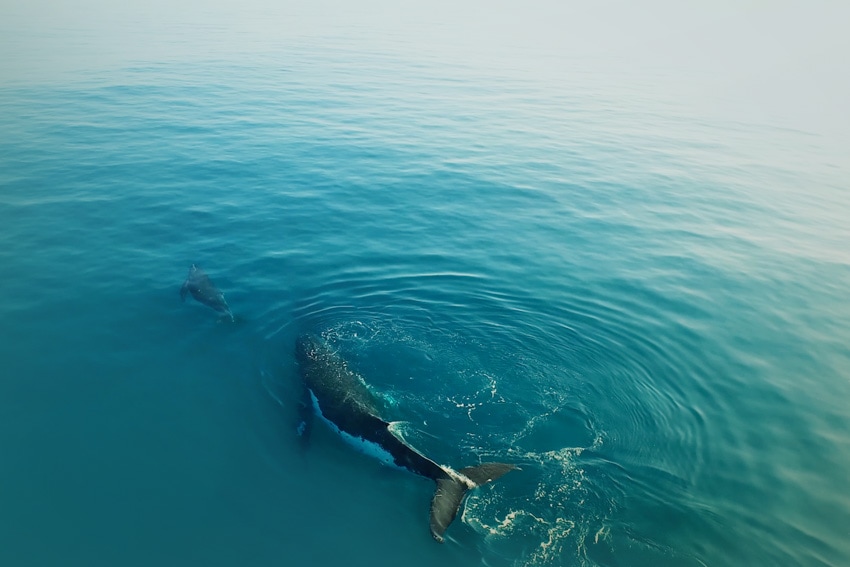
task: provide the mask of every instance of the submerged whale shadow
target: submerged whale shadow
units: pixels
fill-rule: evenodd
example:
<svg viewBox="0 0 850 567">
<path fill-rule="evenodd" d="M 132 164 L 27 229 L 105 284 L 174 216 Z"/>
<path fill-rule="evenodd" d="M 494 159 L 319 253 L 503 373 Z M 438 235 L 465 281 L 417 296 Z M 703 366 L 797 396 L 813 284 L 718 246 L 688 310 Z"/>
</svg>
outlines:
<svg viewBox="0 0 850 567">
<path fill-rule="evenodd" d="M 209 307 L 223 315 L 219 320 L 219 322 L 227 318 L 232 322 L 237 322 L 224 297 L 224 295 L 212 282 L 206 273 L 199 267 L 195 264 L 191 264 L 188 275 L 181 287 L 180 294 L 181 300 L 185 302 L 186 296 L 188 293 L 198 302 Z"/>
</svg>

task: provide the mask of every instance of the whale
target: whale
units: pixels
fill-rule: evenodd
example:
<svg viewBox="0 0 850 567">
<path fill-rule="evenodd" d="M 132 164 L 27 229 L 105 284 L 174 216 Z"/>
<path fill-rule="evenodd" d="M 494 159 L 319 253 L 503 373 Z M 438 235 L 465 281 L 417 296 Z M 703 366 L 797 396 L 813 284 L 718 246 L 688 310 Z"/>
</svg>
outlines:
<svg viewBox="0 0 850 567">
<path fill-rule="evenodd" d="M 299 425 L 299 434 L 306 435 L 310 428 L 311 416 L 320 418 L 334 431 L 355 447 L 387 464 L 432 480 L 437 484 L 430 506 L 430 533 L 437 542 L 443 543 L 446 530 L 455 518 L 468 491 L 499 478 L 517 467 L 511 464 L 492 462 L 455 470 L 447 466 L 438 464 L 410 446 L 393 431 L 393 422 L 386 421 L 380 415 L 377 401 L 361 376 L 350 369 L 345 361 L 322 339 L 313 333 L 299 336 L 296 342 L 296 358 L 303 381 L 305 398 L 302 402 L 302 421 Z"/>
<path fill-rule="evenodd" d="M 199 302 L 229 317 L 233 321 L 234 317 L 228 305 L 225 300 L 223 293 L 215 286 L 207 275 L 201 268 L 194 264 L 191 264 L 188 275 L 180 290 L 181 299 L 185 301 L 187 294 L 191 294 L 192 297 Z"/>
</svg>

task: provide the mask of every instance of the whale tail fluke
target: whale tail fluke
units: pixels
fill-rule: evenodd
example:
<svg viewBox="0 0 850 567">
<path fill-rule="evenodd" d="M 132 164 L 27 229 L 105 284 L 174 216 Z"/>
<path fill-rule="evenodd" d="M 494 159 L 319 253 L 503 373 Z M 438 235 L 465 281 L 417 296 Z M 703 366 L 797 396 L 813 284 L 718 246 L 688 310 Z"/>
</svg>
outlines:
<svg viewBox="0 0 850 567">
<path fill-rule="evenodd" d="M 456 516 L 464 497 L 468 490 L 496 480 L 517 467 L 513 465 L 501 463 L 486 463 L 477 466 L 464 468 L 454 474 L 449 474 L 444 478 L 437 479 L 437 487 L 432 500 L 431 509 L 430 527 L 431 533 L 435 540 L 442 543 L 444 539 L 443 534 Z"/>
</svg>

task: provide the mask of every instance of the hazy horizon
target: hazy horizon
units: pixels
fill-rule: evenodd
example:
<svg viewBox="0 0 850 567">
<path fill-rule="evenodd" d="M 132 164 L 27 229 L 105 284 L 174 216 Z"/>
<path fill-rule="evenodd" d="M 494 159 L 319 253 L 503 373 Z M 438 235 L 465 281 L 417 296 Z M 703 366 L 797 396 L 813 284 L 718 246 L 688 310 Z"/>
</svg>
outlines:
<svg viewBox="0 0 850 567">
<path fill-rule="evenodd" d="M 58 1 L 25 2 L 4 0 L 0 7 L 0 73 L 4 84 L 50 77 L 56 70 L 73 72 L 130 64 L 134 61 L 183 56 L 201 50 L 213 58 L 220 54 L 271 52 L 299 42 L 344 38 L 346 46 L 362 45 L 363 49 L 409 50 L 424 58 L 433 54 L 504 72 L 519 70 L 546 82 L 550 75 L 568 73 L 579 63 L 612 80 L 633 81 L 644 77 L 658 82 L 657 89 L 710 116 L 796 129 L 830 138 L 826 145 L 847 143 L 850 120 L 843 107 L 850 98 L 850 75 L 845 71 L 850 39 L 844 28 L 850 19 L 850 6 L 836 3 L 709 3 L 685 6 L 673 1 L 580 3 L 534 2 L 520 6 L 508 2 L 494 4 L 472 1 L 431 3 L 375 1 L 353 3 L 332 1 L 279 3 L 256 0 L 235 4 L 181 1 L 176 3 L 161 1 L 125 5 L 94 1 L 78 3 Z"/>
</svg>

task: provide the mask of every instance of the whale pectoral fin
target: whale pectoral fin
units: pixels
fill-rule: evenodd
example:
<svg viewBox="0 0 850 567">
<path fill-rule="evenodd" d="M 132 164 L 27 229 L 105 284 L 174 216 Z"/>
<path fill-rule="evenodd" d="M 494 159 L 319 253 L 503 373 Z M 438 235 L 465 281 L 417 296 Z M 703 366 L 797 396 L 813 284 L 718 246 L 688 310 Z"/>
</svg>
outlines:
<svg viewBox="0 0 850 567">
<path fill-rule="evenodd" d="M 514 465 L 501 463 L 485 463 L 477 466 L 464 468 L 459 471 L 460 475 L 452 475 L 437 480 L 437 488 L 433 497 L 431 507 L 430 530 L 435 540 L 442 543 L 444 539 L 443 534 L 456 516 L 465 495 L 468 490 L 495 480 L 516 468 Z"/>
<path fill-rule="evenodd" d="M 468 489 L 467 485 L 458 479 L 449 477 L 436 480 L 437 487 L 431 503 L 430 524 L 430 531 L 436 541 L 442 543 L 444 539 L 443 534 L 456 516 L 464 496 Z"/>
<path fill-rule="evenodd" d="M 185 302 L 185 299 L 187 294 L 189 290 L 189 280 L 187 279 L 183 284 L 181 287 L 180 292 L 180 296 L 182 301 Z"/>
<path fill-rule="evenodd" d="M 298 422 L 296 426 L 296 432 L 300 439 L 300 443 L 303 449 L 308 445 L 312 429 L 315 414 L 313 408 L 313 404 L 308 390 L 305 387 L 303 393 L 298 405 Z"/>
</svg>

